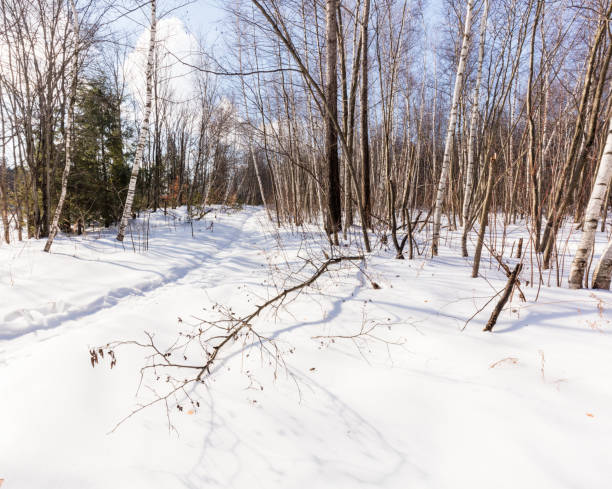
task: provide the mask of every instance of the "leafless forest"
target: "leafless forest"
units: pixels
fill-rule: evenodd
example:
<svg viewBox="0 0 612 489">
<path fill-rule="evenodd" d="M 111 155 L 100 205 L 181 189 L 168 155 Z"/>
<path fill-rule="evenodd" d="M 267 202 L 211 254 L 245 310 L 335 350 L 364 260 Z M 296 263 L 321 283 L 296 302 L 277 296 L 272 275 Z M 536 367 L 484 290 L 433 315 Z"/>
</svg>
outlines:
<svg viewBox="0 0 612 489">
<path fill-rule="evenodd" d="M 444 0 L 441 18 L 430 19 L 431 5 L 415 0 L 238 0 L 225 3 L 224 38 L 213 48 L 202 39 L 187 58 L 169 48 L 158 27 L 178 6 L 162 0 L 121 5 L 99 0 L 0 0 L 0 203 L 5 241 L 47 237 L 47 252 L 57 231 L 80 233 L 86 228 L 118 225 L 118 240 L 123 240 L 129 218 L 143 210 L 187 206 L 192 217 L 201 217 L 209 204 L 265 205 L 270 219 L 279 225 L 321 224 L 332 246 L 341 245 L 354 225 L 366 253 L 381 242 L 395 249 L 397 259 L 411 259 L 417 254 L 436 254 L 446 229 L 463 230 L 463 256 L 468 256 L 468 239 L 475 239 L 473 275 L 477 276 L 483 246 L 495 256 L 512 244 L 489 238 L 487 225 L 495 226 L 495 234 L 503 237 L 508 226 L 522 226 L 525 237 L 512 253 L 532 263 L 531 287 L 552 276 L 558 286 L 569 272 L 569 287 L 609 288 L 612 269 L 612 242 L 596 264 L 590 259 L 596 228 L 606 229 L 612 172 L 612 143 L 610 61 L 612 55 L 611 2 L 604 0 Z M 146 30 L 147 42 L 136 47 L 143 60 L 136 75 L 143 83 L 140 92 L 127 90 L 128 53 L 135 49 L 118 26 L 122 20 L 138 15 Z M 580 245 L 571 264 L 561 260 L 567 236 L 560 232 L 568 226 L 580 235 Z M 189 73 L 195 95 L 184 98 L 174 82 L 177 67 Z"/>
</svg>

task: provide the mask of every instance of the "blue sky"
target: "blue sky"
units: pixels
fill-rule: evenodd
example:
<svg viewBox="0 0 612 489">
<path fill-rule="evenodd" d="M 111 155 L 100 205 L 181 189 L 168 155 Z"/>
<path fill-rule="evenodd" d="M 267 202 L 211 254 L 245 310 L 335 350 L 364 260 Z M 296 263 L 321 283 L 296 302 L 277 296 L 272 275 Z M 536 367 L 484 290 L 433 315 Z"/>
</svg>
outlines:
<svg viewBox="0 0 612 489">
<path fill-rule="evenodd" d="M 210 30 L 219 31 L 220 29 L 219 21 L 224 17 L 225 13 L 217 0 L 197 0 L 189 5 L 180 9 L 177 13 L 177 16 L 182 19 L 191 30 L 196 32 L 200 31 L 203 33 Z"/>
<path fill-rule="evenodd" d="M 224 0 L 195 0 L 193 3 L 178 10 L 175 15 L 182 19 L 189 28 L 191 30 L 196 33 L 205 33 L 205 31 L 214 31 L 218 33 L 222 30 L 222 26 L 219 21 L 224 17 L 225 13 L 222 7 Z M 441 13 L 441 0 L 426 0 L 427 7 L 426 10 L 426 18 L 430 20 L 439 21 Z"/>
</svg>

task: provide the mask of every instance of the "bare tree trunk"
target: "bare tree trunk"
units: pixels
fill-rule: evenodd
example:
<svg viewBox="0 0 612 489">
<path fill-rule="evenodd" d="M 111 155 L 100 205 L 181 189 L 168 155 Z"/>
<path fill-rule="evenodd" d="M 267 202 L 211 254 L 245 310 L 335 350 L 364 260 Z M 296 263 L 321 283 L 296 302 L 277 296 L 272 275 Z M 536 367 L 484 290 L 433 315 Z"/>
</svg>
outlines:
<svg viewBox="0 0 612 489">
<path fill-rule="evenodd" d="M 540 251 L 545 251 L 544 262 L 544 268 L 548 268 L 548 263 L 553 249 L 557 231 L 564 214 L 566 203 L 563 198 L 567 187 L 573 180 L 572 174 L 576 166 L 575 162 L 579 147 L 584 135 L 584 128 L 588 103 L 588 99 L 594 79 L 596 64 L 597 52 L 604 37 L 612 9 L 612 2 L 605 11 L 605 18 L 601 20 L 593 39 L 587 61 L 582 90 L 574 130 L 569 149 L 565 158 L 561 172 L 554 188 L 550 207 L 548 211 L 548 219 L 542 237 Z"/>
<path fill-rule="evenodd" d="M 610 290 L 610 285 L 612 273 L 612 239 L 607 245 L 595 269 L 593 277 L 592 288 L 596 289 Z"/>
<path fill-rule="evenodd" d="M 69 0 L 73 18 L 74 48 L 73 57 L 71 86 L 70 91 L 67 118 L 67 123 L 65 133 L 65 164 L 62 175 L 62 183 L 60 197 L 55 211 L 48 238 L 44 248 L 44 252 L 49 252 L 59 229 L 59 222 L 67 192 L 68 179 L 72 162 L 72 129 L 74 117 L 74 107 L 78 82 L 78 64 L 79 44 L 80 40 L 78 16 L 74 0 Z"/>
<path fill-rule="evenodd" d="M 325 152 L 328 174 L 328 185 L 329 231 L 333 237 L 335 244 L 337 244 L 337 233 L 341 228 L 341 213 L 340 180 L 338 152 L 337 107 L 337 36 L 337 14 L 338 0 L 326 0 L 326 84 L 325 95 L 328 109 L 325 119 Z"/>
<path fill-rule="evenodd" d="M 250 156 L 252 160 L 261 197 L 263 205 L 267 213 L 269 220 L 273 221 L 270 209 L 267 204 L 262 181 L 258 164 L 252 141 L 249 139 L 248 145 Z M 243 97 L 245 106 L 245 110 L 247 121 L 250 122 L 249 110 L 245 84 L 244 81 L 244 77 L 241 77 L 241 85 L 243 93 Z M 242 51 L 239 47 L 239 63 L 240 69 L 242 72 Z M 262 124 L 265 125 L 265 120 L 262 120 Z"/>
<path fill-rule="evenodd" d="M 606 199 L 607 193 L 612 175 L 612 117 L 609 126 L 605 149 L 602 157 L 594 186 L 587 206 L 581 240 L 579 245 L 571 267 L 569 279 L 569 288 L 576 289 L 582 288 L 588 259 L 594 246 L 595 234 L 599 218 L 602 210 L 602 206 L 607 204 Z M 604 278 L 605 272 L 605 267 L 600 259 L 600 264 L 596 267 L 595 277 L 599 277 L 593 283 L 605 284 L 607 280 L 607 288 L 609 288 L 610 277 L 608 272 L 607 278 Z"/>
<path fill-rule="evenodd" d="M 454 135 L 457 119 L 457 113 L 458 103 L 464 80 L 464 75 L 466 60 L 468 52 L 473 4 L 473 0 L 468 0 L 462 44 L 456 76 L 446 139 L 444 155 L 442 165 L 441 173 L 438 185 L 434 208 L 433 225 L 432 250 L 432 256 L 438 255 L 438 246 L 440 234 L 441 220 L 443 202 L 446 192 Z"/>
<path fill-rule="evenodd" d="M 479 98 L 482 75 L 482 69 L 484 57 L 484 49 L 486 36 L 487 22 L 489 7 L 489 0 L 485 0 L 484 9 L 481 19 L 480 30 L 479 49 L 477 75 L 474 91 L 469 132 L 468 153 L 463 207 L 462 212 L 463 225 L 462 244 L 462 255 L 467 258 L 467 234 L 469 231 L 469 219 L 473 188 L 474 178 L 474 149 L 475 137 L 477 129 L 477 122 L 479 103 Z"/>
<path fill-rule="evenodd" d="M 536 154 L 536 135 L 533 102 L 533 88 L 534 66 L 535 44 L 536 33 L 542 10 L 543 4 L 543 0 L 538 0 L 532 28 L 530 56 L 529 61 L 529 73 L 527 93 L 526 108 L 528 119 L 529 145 L 528 152 L 530 179 L 532 224 L 534 227 L 535 245 L 536 249 L 540 249 L 541 225 L 541 220 L 540 203 L 538 170 Z"/>
<path fill-rule="evenodd" d="M 8 245 L 10 242 L 10 233 L 8 215 L 8 191 L 6 181 L 6 147 L 7 141 L 5 127 L 5 117 L 2 102 L 2 87 L 0 83 L 0 117 L 2 134 L 0 135 L 2 146 L 2 151 L 0 163 L 0 203 L 2 223 L 4 234 L 4 240 Z"/>
<path fill-rule="evenodd" d="M 152 89 L 153 67 L 155 48 L 156 22 L 156 0 L 151 0 L 151 16 L 150 39 L 149 48 L 146 71 L 146 97 L 142 123 L 132 170 L 127 196 L 117 236 L 117 241 L 123 241 L 128 221 L 132 211 L 132 206 L 136 188 L 137 179 L 143 156 L 144 148 L 149 130 L 149 120 L 151 111 L 152 99 Z"/>
<path fill-rule="evenodd" d="M 490 159 L 488 171 L 488 177 L 485 198 L 482 209 L 480 219 L 480 227 L 478 235 L 478 239 L 475 251 L 472 273 L 472 277 L 474 278 L 478 277 L 479 268 L 482 250 L 484 243 L 485 232 L 488 224 L 488 216 L 493 189 L 493 179 L 495 156 Z"/>
<path fill-rule="evenodd" d="M 361 186 L 363 205 L 363 217 L 366 221 L 361 224 L 368 230 L 371 225 L 371 216 L 370 161 L 369 134 L 368 125 L 368 28 L 370 4 L 370 0 L 365 0 L 363 13 L 361 34 L 363 49 L 363 54 L 361 60 L 361 88 L 360 92 L 361 98 L 360 102 L 361 106 L 360 122 L 361 124 L 361 145 L 362 165 Z"/>
</svg>

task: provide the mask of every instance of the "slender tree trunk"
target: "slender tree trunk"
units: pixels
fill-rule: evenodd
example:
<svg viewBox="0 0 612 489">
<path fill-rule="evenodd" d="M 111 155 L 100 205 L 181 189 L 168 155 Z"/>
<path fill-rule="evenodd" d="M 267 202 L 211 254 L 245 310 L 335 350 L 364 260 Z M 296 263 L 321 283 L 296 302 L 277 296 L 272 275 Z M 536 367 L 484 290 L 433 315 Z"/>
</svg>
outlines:
<svg viewBox="0 0 612 489">
<path fill-rule="evenodd" d="M 149 120 L 151 111 L 152 99 L 152 89 L 153 67 L 155 48 L 156 22 L 156 0 L 151 0 L 151 16 L 150 39 L 149 48 L 146 71 L 146 94 L 142 125 L 138 141 L 130 180 L 124 208 L 117 236 L 117 241 L 123 241 L 128 221 L 132 211 L 132 206 L 136 189 L 137 178 L 143 157 L 144 148 L 149 130 Z"/>
<path fill-rule="evenodd" d="M 75 45 L 73 54 L 72 75 L 67 117 L 67 123 L 65 131 L 65 164 L 62 175 L 62 181 L 60 197 L 55 211 L 48 238 L 44 248 L 44 252 L 49 252 L 59 229 L 59 222 L 63 208 L 67 192 L 68 179 L 72 162 L 72 128 L 74 116 L 74 107 L 78 82 L 78 56 L 80 39 L 78 17 L 74 0 L 69 0 L 73 18 L 73 25 L 74 41 Z"/>
<path fill-rule="evenodd" d="M 443 201 L 446 193 L 451 157 L 453 142 L 457 119 L 457 111 L 459 98 L 462 88 L 465 76 L 465 67 L 469 44 L 471 25 L 471 21 L 473 6 L 473 0 L 468 0 L 462 44 L 456 76 L 449 120 L 445 144 L 441 173 L 439 180 L 434 207 L 433 224 L 432 251 L 432 256 L 436 256 L 438 252 Z"/>
<path fill-rule="evenodd" d="M 345 35 L 343 25 L 342 10 L 339 4 L 337 11 L 338 25 L 338 43 L 340 59 L 340 71 L 342 107 L 342 131 L 348 139 L 348 132 L 349 120 L 348 107 L 349 103 L 348 96 L 348 87 L 346 45 Z M 344 215 L 345 224 L 343 230 L 343 239 L 347 240 L 348 234 L 348 229 L 352 222 L 352 209 L 350 200 L 351 196 L 351 184 L 347 161 L 348 155 L 343 151 L 343 165 Z"/>
<path fill-rule="evenodd" d="M 536 33 L 542 10 L 543 1 L 539 0 L 536 7 L 535 17 L 533 22 L 531 38 L 531 46 L 529 62 L 529 73 L 527 93 L 526 108 L 528 119 L 529 147 L 528 151 L 531 197 L 530 195 L 533 231 L 535 238 L 535 245 L 536 249 L 540 249 L 541 225 L 541 220 L 540 203 L 538 169 L 536 154 L 536 137 L 535 120 L 533 104 L 533 87 L 534 67 L 535 41 Z"/>
<path fill-rule="evenodd" d="M 335 243 L 337 244 L 337 234 L 341 227 L 341 206 L 339 160 L 338 155 L 337 108 L 337 93 L 338 89 L 337 72 L 337 40 L 338 36 L 337 29 L 337 14 L 338 0 L 326 0 L 326 86 L 325 95 L 328 108 L 325 118 L 325 152 L 328 174 L 328 183 L 329 231 L 333 237 Z"/>
<path fill-rule="evenodd" d="M 362 177 L 361 181 L 362 185 L 363 216 L 366 220 L 361 224 L 368 230 L 371 226 L 371 200 L 370 177 L 371 170 L 370 165 L 369 131 L 368 126 L 368 26 L 369 20 L 370 0 L 365 0 L 363 13 L 361 35 L 362 39 L 363 51 L 361 59 L 361 85 L 360 96 L 361 112 L 360 116 L 361 134 Z"/>
<path fill-rule="evenodd" d="M 475 251 L 472 273 L 472 277 L 474 278 L 478 277 L 481 255 L 484 242 L 485 233 L 488 222 L 488 216 L 493 190 L 493 178 L 495 157 L 492 157 L 489 162 L 488 175 L 485 199 L 482 209 L 480 219 L 480 226 L 477 243 Z"/>
<path fill-rule="evenodd" d="M 610 289 L 610 285 L 612 273 L 612 240 L 610 240 L 606 246 L 600 259 L 595 269 L 593 276 L 592 289 L 601 289 L 608 290 Z"/>
<path fill-rule="evenodd" d="M 589 95 L 591 91 L 596 65 L 596 54 L 604 37 L 612 9 L 612 2 L 606 10 L 605 17 L 601 22 L 594 36 L 586 66 L 582 91 L 579 104 L 577 117 L 574 127 L 574 132 L 561 171 L 556 183 L 548 212 L 548 217 L 542 238 L 540 250 L 545 252 L 544 261 L 544 267 L 547 268 L 556 237 L 557 231 L 564 214 L 565 208 L 563 197 L 566 193 L 567 187 L 571 182 L 571 175 L 575 166 L 576 155 L 579 149 L 579 145 L 583 138 L 585 121 Z"/>
<path fill-rule="evenodd" d="M 601 214 L 602 206 L 608 204 L 605 201 L 612 176 L 612 117 L 609 124 L 605 148 L 602 157 L 594 186 L 587 206 L 581 240 L 579 245 L 571 267 L 569 279 L 569 287 L 575 289 L 582 288 L 587 262 L 594 246 L 595 234 L 597 228 L 598 220 Z M 609 288 L 610 277 L 609 271 L 606 279 L 606 265 L 600 263 L 595 272 L 595 277 L 599 277 L 593 282 L 600 285 L 608 283 L 606 288 Z"/>
<path fill-rule="evenodd" d="M 267 213 L 269 219 L 272 220 L 271 212 L 267 204 L 262 181 L 258 164 L 252 141 L 249 139 L 248 145 L 249 149 L 249 153 L 253 163 L 257 181 L 263 205 Z M 248 103 L 245 84 L 244 81 L 244 77 L 241 77 L 241 84 L 247 121 L 250 121 Z M 239 66 L 242 71 L 242 51 L 239 47 Z M 265 120 L 262 120 L 262 124 L 265 125 Z"/>
<path fill-rule="evenodd" d="M 0 138 L 2 138 L 2 152 L 0 158 L 0 209 L 5 243 L 10 244 L 10 233 L 8 215 L 8 191 L 6 181 L 6 146 L 7 142 L 5 128 L 5 117 L 2 102 L 2 86 L 0 83 L 0 117 L 2 134 Z"/>
<path fill-rule="evenodd" d="M 477 75 L 474 91 L 469 132 L 467 169 L 466 170 L 464 198 L 462 213 L 463 224 L 462 245 L 462 255 L 467 258 L 467 233 L 469 232 L 470 210 L 472 197 L 474 178 L 474 163 L 475 157 L 474 152 L 475 138 L 477 130 L 477 123 L 479 103 L 479 98 L 482 75 L 482 69 L 484 57 L 484 51 L 486 36 L 488 12 L 489 8 L 489 0 L 485 0 L 484 9 L 481 19 L 480 30 L 479 49 Z"/>
<path fill-rule="evenodd" d="M 584 178 L 585 166 L 590 152 L 595 141 L 596 127 L 597 129 L 602 96 L 612 54 L 612 43 L 607 48 L 602 64 L 597 85 L 596 86 L 591 106 L 591 112 L 588 118 L 585 132 L 582 137 L 581 147 L 570 175 L 570 179 L 564 189 L 564 194 L 560 205 L 556 210 L 559 217 L 556 217 L 547 243 L 541 243 L 545 246 L 544 253 L 544 262 L 545 268 L 548 268 L 550 259 L 554 246 L 557 232 L 566 210 L 570 204 L 572 195 L 583 187 L 582 182 Z M 576 202 L 577 207 L 580 203 Z"/>
</svg>

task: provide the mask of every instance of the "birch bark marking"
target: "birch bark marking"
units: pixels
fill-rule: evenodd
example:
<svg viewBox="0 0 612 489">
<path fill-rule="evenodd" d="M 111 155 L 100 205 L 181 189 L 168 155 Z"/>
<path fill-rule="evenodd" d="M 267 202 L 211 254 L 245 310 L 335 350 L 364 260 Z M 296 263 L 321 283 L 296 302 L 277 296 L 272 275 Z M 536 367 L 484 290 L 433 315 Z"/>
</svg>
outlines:
<svg viewBox="0 0 612 489">
<path fill-rule="evenodd" d="M 569 287 L 573 289 L 582 288 L 586 266 L 594 243 L 596 229 L 603 205 L 608 205 L 605 200 L 612 175 L 612 117 L 609 124 L 605 148 L 602 157 L 596 179 L 586 210 L 583 230 L 578 248 L 571 267 L 569 279 Z M 609 243 L 594 272 L 593 288 L 604 288 L 609 289 L 610 283 L 610 274 L 612 262 L 612 248 Z"/>
<path fill-rule="evenodd" d="M 608 242 L 608 243 L 595 269 L 593 277 L 592 288 L 596 289 L 610 290 L 610 285 L 612 273 L 612 240 Z"/>
<path fill-rule="evenodd" d="M 144 148 L 149 129 L 149 120 L 151 111 L 152 99 L 152 89 L 153 67 L 155 46 L 156 26 L 156 0 L 151 0 L 151 18 L 150 39 L 146 71 L 146 94 L 142 125 L 138 141 L 127 195 L 118 233 L 116 239 L 119 241 L 123 241 L 129 217 L 131 213 L 136 187 L 137 179 L 143 156 Z"/>
<path fill-rule="evenodd" d="M 463 84 L 465 67 L 469 44 L 473 4 L 473 0 L 468 0 L 462 44 L 456 76 L 446 139 L 443 159 L 441 173 L 438 185 L 434 209 L 433 223 L 434 227 L 432 241 L 432 256 L 438 255 L 438 244 L 439 240 L 443 199 L 446 191 L 454 135 L 457 119 L 457 109 L 459 97 Z"/>
<path fill-rule="evenodd" d="M 72 77 L 69 98 L 69 102 L 67 114 L 67 123 L 65 131 L 65 164 L 62 175 L 61 187 L 61 191 L 58 203 L 55 211 L 48 238 L 44 248 L 44 252 L 49 252 L 59 228 L 59 219 L 60 219 L 67 192 L 67 186 L 72 160 L 72 130 L 74 115 L 74 107 L 78 82 L 78 60 L 80 36 L 78 17 L 74 0 L 69 0 L 71 10 L 73 19 L 74 47 L 72 69 Z"/>
<path fill-rule="evenodd" d="M 475 134 L 477 130 L 477 121 L 480 89 L 482 76 L 482 69 L 483 63 L 489 5 L 489 0 L 485 0 L 484 9 L 481 19 L 478 60 L 477 77 L 473 95 L 473 100 L 469 132 L 468 149 L 468 156 L 465 187 L 462 214 L 464 227 L 462 237 L 462 253 L 464 257 L 468 257 L 467 248 L 467 234 L 469 231 L 469 217 L 472 198 L 474 174 L 474 150 Z"/>
</svg>

